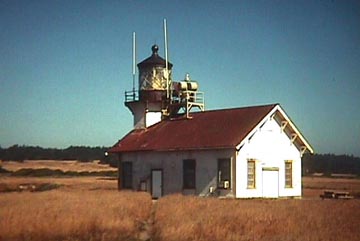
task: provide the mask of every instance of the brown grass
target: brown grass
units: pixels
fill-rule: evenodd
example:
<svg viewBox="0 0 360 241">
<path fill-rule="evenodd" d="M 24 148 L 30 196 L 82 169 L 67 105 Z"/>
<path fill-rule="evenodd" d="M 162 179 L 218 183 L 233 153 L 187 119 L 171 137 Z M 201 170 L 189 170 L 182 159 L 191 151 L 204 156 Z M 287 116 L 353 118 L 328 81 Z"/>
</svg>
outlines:
<svg viewBox="0 0 360 241">
<path fill-rule="evenodd" d="M 318 195 L 325 190 L 346 190 L 353 193 L 360 192 L 360 179 L 303 178 L 304 199 L 300 200 L 221 200 L 213 198 L 201 198 L 176 195 L 167 196 L 159 200 L 155 206 L 154 218 L 149 218 L 154 221 L 152 231 L 153 241 L 192 240 L 196 241 L 207 240 L 221 240 L 225 241 L 242 240 L 290 241 L 299 240 L 311 241 L 316 240 L 358 240 L 360 233 L 358 226 L 360 222 L 360 200 L 321 200 Z M 65 241 L 100 240 L 104 241 L 111 240 L 138 240 L 139 234 L 143 229 L 144 223 L 151 215 L 152 209 L 150 197 L 147 193 L 127 192 L 116 192 L 117 185 L 116 180 L 110 178 L 88 177 L 59 178 L 45 177 L 13 177 L 0 175 L 0 186 L 11 187 L 15 188 L 24 183 L 39 184 L 49 183 L 59 185 L 58 189 L 44 192 L 22 192 L 0 193 L 0 241 L 31 241 L 46 240 Z"/>
<path fill-rule="evenodd" d="M 303 187 L 303 197 L 317 197 L 321 194 L 326 190 L 337 191 L 345 191 L 351 193 L 349 194 L 356 197 L 360 197 L 360 179 L 333 178 L 319 177 L 302 177 Z"/>
<path fill-rule="evenodd" d="M 143 193 L 122 192 L 108 191 L 83 191 L 71 192 L 63 190 L 38 193 L 8 193 L 0 195 L 0 240 L 26 240 L 30 241 L 55 240 L 71 240 L 75 241 L 86 240 L 135 240 L 139 227 L 139 221 L 148 219 L 151 208 L 151 204 L 150 195 Z"/>
<path fill-rule="evenodd" d="M 97 171 L 116 171 L 117 169 L 105 164 L 100 164 L 99 161 L 88 162 L 70 161 L 45 160 L 32 160 L 30 161 L 19 162 L 11 161 L 3 161 L 1 165 L 5 169 L 9 171 L 17 171 L 21 169 L 36 169 L 47 168 L 53 170 L 60 170 L 65 172 L 67 171 L 82 172 L 86 171 L 90 172 Z"/>
<path fill-rule="evenodd" d="M 96 177 L 62 177 L 58 178 L 48 177 L 15 177 L 1 176 L 0 174 L 0 193 L 6 188 L 13 190 L 17 190 L 20 184 L 30 184 L 39 185 L 47 183 L 53 184 L 61 187 L 61 189 L 73 192 L 83 191 L 90 190 L 90 191 L 95 190 L 111 190 L 116 192 L 117 188 L 117 180 L 112 178 Z"/>
<path fill-rule="evenodd" d="M 360 233 L 358 226 L 360 219 L 360 200 L 349 200 L 345 201 L 335 200 L 233 200 L 205 199 L 193 197 L 184 197 L 180 195 L 171 195 L 163 198 L 159 201 L 155 217 L 154 235 L 156 240 L 192 240 L 197 241 L 204 240 L 221 240 L 225 241 L 236 240 L 274 240 L 278 241 L 303 240 L 358 240 Z"/>
</svg>

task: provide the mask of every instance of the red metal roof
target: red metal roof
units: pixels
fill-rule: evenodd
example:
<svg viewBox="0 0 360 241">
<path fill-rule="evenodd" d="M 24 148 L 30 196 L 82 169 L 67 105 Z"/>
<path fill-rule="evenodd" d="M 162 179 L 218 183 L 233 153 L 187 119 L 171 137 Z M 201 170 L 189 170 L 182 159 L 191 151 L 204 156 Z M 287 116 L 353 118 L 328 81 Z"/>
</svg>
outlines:
<svg viewBox="0 0 360 241">
<path fill-rule="evenodd" d="M 244 139 L 249 132 L 253 130 L 256 126 L 277 104 L 271 104 L 273 105 L 255 106 L 241 108 L 216 110 L 210 111 L 191 113 L 191 119 L 184 118 L 172 120 L 164 120 L 146 129 L 133 130 L 124 137 L 110 149 L 110 152 L 156 151 L 182 150 L 205 149 L 234 148 Z"/>
</svg>

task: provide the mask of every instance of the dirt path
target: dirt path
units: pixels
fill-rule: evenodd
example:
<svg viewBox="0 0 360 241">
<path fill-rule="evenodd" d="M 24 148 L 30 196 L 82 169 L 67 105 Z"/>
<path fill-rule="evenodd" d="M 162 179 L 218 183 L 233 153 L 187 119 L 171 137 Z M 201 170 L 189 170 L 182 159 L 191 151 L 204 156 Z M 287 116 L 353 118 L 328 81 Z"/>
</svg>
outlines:
<svg viewBox="0 0 360 241">
<path fill-rule="evenodd" d="M 138 240 L 143 241 L 151 241 L 152 239 L 153 231 L 153 227 L 155 220 L 155 216 L 157 205 L 157 201 L 155 200 L 152 201 L 152 206 L 151 213 L 149 219 L 145 221 L 140 224 L 140 229 L 139 231 Z"/>
</svg>

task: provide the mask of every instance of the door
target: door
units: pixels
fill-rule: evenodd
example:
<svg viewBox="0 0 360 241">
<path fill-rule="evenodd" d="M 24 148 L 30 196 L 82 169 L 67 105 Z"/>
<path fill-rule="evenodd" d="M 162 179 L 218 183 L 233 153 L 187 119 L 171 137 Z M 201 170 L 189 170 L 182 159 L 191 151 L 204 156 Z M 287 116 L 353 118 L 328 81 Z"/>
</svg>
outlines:
<svg viewBox="0 0 360 241">
<path fill-rule="evenodd" d="M 162 170 L 160 169 L 155 169 L 157 170 L 152 170 L 151 175 L 151 188 L 152 198 L 155 199 L 160 198 L 162 195 L 162 184 L 163 180 L 162 175 Z"/>
<path fill-rule="evenodd" d="M 132 162 L 122 162 L 121 165 L 121 175 L 122 177 L 120 182 L 122 190 L 123 189 L 132 189 L 133 186 L 132 185 L 133 178 L 132 173 Z"/>
<path fill-rule="evenodd" d="M 279 196 L 279 172 L 277 168 L 272 168 L 274 169 L 269 168 L 267 169 L 263 168 L 262 175 L 262 196 L 266 198 L 278 198 Z"/>
</svg>

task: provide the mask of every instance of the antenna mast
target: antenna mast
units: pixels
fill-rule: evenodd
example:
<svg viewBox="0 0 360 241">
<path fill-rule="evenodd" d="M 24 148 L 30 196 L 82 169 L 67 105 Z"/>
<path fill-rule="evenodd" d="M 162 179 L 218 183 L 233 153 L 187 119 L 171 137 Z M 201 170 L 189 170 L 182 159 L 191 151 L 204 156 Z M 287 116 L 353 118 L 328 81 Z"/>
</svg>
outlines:
<svg viewBox="0 0 360 241">
<path fill-rule="evenodd" d="M 168 63 L 168 51 L 167 30 L 167 26 L 166 19 L 164 19 L 164 39 L 165 61 L 165 65 L 166 73 L 165 75 L 166 81 L 167 99 L 169 99 L 171 98 L 170 91 L 169 72 Z"/>
<path fill-rule="evenodd" d="M 132 67 L 133 83 L 133 99 L 135 102 L 135 81 L 136 75 L 135 77 L 136 73 L 136 34 L 137 33 L 133 32 L 133 46 L 132 50 L 133 60 Z"/>
</svg>

